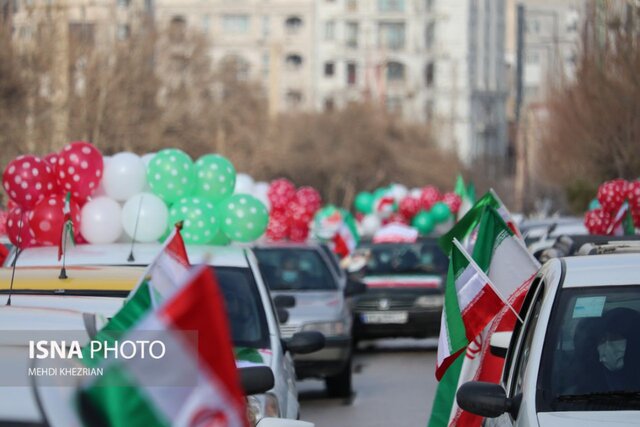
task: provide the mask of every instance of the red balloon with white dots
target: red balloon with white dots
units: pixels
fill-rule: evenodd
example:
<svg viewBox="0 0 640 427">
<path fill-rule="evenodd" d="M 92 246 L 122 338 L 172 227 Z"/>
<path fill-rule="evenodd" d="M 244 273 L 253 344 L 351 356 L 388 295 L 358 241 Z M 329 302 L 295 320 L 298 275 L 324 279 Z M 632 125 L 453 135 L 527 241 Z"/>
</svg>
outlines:
<svg viewBox="0 0 640 427">
<path fill-rule="evenodd" d="M 101 152 L 94 146 L 88 142 L 76 141 L 67 145 L 59 154 L 56 167 L 58 180 L 63 194 L 70 192 L 73 198 L 81 203 L 87 200 L 94 192 L 97 188 L 102 178 L 103 170 L 103 160 Z"/>
</svg>

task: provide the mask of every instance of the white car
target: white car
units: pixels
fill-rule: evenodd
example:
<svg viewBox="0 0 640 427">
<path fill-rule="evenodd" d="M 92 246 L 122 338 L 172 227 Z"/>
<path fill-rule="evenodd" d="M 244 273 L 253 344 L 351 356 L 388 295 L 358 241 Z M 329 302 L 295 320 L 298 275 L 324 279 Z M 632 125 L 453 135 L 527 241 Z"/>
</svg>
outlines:
<svg viewBox="0 0 640 427">
<path fill-rule="evenodd" d="M 291 353 L 304 353 L 322 348 L 323 343 L 316 334 L 305 332 L 284 344 L 280 336 L 277 313 L 258 268 L 256 259 L 250 249 L 243 248 L 196 245 L 187 247 L 190 263 L 195 264 L 204 260 L 214 268 L 229 311 L 232 333 L 239 360 L 247 357 L 253 362 L 262 363 L 270 367 L 275 375 L 275 387 L 267 393 L 250 397 L 249 408 L 258 420 L 265 417 L 299 418 L 299 405 L 295 380 L 295 373 Z M 161 246 L 157 244 L 135 244 L 133 260 L 129 258 L 131 244 L 111 244 L 107 245 L 79 245 L 69 249 L 66 256 L 66 265 L 70 266 L 67 280 L 74 280 L 74 276 L 69 273 L 75 267 L 111 266 L 115 271 L 122 270 L 123 266 L 138 267 L 147 266 L 159 252 Z M 84 304 L 78 301 L 78 307 L 73 307 L 73 302 L 54 299 L 68 293 L 78 297 L 92 294 L 78 295 L 76 286 L 71 287 L 71 282 L 57 281 L 60 285 L 55 294 L 49 293 L 49 303 L 45 302 L 26 290 L 14 297 L 14 305 L 48 305 L 83 310 Z M 19 268 L 15 274 L 18 278 L 26 267 L 59 267 L 56 247 L 25 248 L 19 256 L 16 264 Z M 101 302 L 106 309 L 113 310 L 113 304 Z M 113 315 L 113 311 L 99 313 L 109 317 Z M 12 262 L 13 253 L 6 262 Z M 53 273 L 54 282 L 57 275 L 54 269 Z"/>
<path fill-rule="evenodd" d="M 457 402 L 462 409 L 486 417 L 485 426 L 547 427 L 552 426 L 572 427 L 619 426 L 638 425 L 640 418 L 640 289 L 640 254 L 614 254 L 552 259 L 543 266 L 537 275 L 527 295 L 520 314 L 524 321 L 523 325 L 517 324 L 510 341 L 501 384 L 470 382 L 463 385 L 457 392 Z"/>
</svg>

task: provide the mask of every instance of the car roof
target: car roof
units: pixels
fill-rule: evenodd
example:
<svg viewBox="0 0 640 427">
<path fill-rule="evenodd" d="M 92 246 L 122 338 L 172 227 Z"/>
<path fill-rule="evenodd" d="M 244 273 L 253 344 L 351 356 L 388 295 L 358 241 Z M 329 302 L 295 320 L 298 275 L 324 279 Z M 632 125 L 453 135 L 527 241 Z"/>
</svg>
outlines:
<svg viewBox="0 0 640 427">
<path fill-rule="evenodd" d="M 610 254 L 606 255 L 580 256 L 562 258 L 565 266 L 565 277 L 563 283 L 563 288 L 571 288 L 601 286 L 632 285 L 640 284 L 640 254 Z"/>
<path fill-rule="evenodd" d="M 145 267 L 79 266 L 66 267 L 67 279 L 59 279 L 60 267 L 16 267 L 13 286 L 13 291 L 50 291 L 54 293 L 59 293 L 63 290 L 78 292 L 85 291 L 98 291 L 129 292 L 138 283 L 145 271 Z M 0 268 L 0 292 L 5 293 L 9 290 L 13 271 L 11 267 Z"/>
<path fill-rule="evenodd" d="M 73 310 L 49 308 L 21 307 L 8 306 L 0 306 L 0 330 L 9 331 L 77 331 L 75 330 L 85 331 L 86 329 L 82 313 Z M 6 340 L 11 334 L 0 334 L 0 344 L 5 345 L 9 343 Z M 11 335 L 14 338 L 20 336 L 16 335 Z"/>
<path fill-rule="evenodd" d="M 298 242 L 282 241 L 277 242 L 262 242 L 252 246 L 256 249 L 315 249 L 319 248 L 321 244 L 316 242 Z"/>
<path fill-rule="evenodd" d="M 133 248 L 134 261 L 128 261 L 131 250 L 131 243 L 116 243 L 112 244 L 87 244 L 79 245 L 69 248 L 66 255 L 66 261 L 67 265 L 83 266 L 81 265 L 145 266 L 151 263 L 158 254 L 162 247 L 161 243 L 136 243 Z M 189 259 L 192 264 L 201 263 L 204 259 L 208 265 L 223 267 L 248 267 L 249 265 L 245 254 L 246 248 L 230 246 L 226 247 L 207 245 L 186 245 Z M 58 247 L 35 247 L 23 250 L 18 259 L 17 266 L 60 266 L 57 255 Z"/>
</svg>

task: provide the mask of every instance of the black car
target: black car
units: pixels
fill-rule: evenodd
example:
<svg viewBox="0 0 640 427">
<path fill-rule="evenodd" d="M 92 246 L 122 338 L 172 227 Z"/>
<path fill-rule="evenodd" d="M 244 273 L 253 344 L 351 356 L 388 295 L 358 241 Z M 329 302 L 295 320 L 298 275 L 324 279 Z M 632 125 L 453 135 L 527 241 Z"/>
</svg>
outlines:
<svg viewBox="0 0 640 427">
<path fill-rule="evenodd" d="M 360 274 L 361 280 L 367 284 L 367 292 L 355 300 L 354 340 L 366 339 L 393 337 L 410 337 L 421 338 L 438 336 L 440 328 L 441 316 L 444 298 L 444 289 L 449 259 L 439 247 L 435 238 L 425 238 L 413 243 L 364 243 L 356 250 L 356 256 L 366 257 L 366 264 Z"/>
</svg>

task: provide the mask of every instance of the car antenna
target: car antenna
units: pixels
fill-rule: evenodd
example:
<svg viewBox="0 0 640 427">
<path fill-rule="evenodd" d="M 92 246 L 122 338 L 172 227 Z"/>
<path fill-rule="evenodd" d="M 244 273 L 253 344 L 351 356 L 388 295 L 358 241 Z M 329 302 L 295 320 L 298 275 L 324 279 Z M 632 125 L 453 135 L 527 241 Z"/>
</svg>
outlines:
<svg viewBox="0 0 640 427">
<path fill-rule="evenodd" d="M 133 252 L 136 239 L 137 235 L 138 227 L 141 214 L 142 205 L 144 197 L 144 195 L 141 195 L 135 222 L 131 245 L 130 252 L 129 256 L 127 260 L 129 262 L 135 262 L 135 258 Z"/>
<path fill-rule="evenodd" d="M 17 263 L 17 260 L 22 251 L 23 250 L 18 247 L 16 251 L 15 256 L 12 262 L 11 267 L 12 265 L 12 270 L 10 282 L 10 286 L 9 290 L 8 299 L 6 303 L 6 306 L 11 306 L 11 300 L 12 294 L 15 275 Z"/>
</svg>

